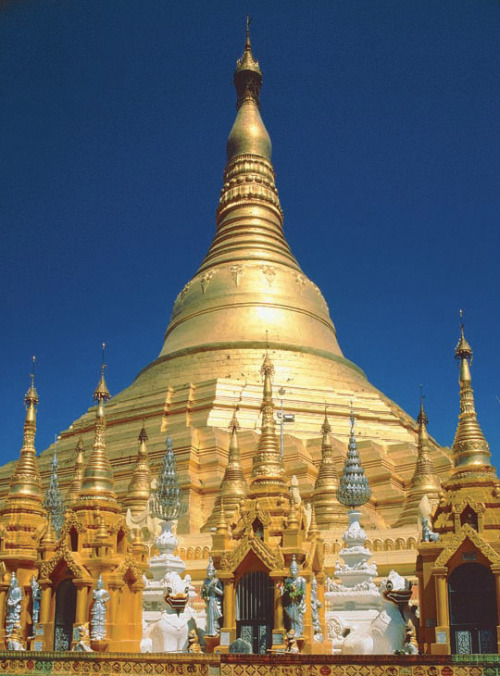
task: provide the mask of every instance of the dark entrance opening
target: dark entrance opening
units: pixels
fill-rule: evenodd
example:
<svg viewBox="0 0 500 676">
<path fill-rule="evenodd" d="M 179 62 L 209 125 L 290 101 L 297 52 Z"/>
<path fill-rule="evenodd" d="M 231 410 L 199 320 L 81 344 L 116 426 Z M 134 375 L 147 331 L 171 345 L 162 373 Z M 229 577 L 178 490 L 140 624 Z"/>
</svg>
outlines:
<svg viewBox="0 0 500 676">
<path fill-rule="evenodd" d="M 242 576 L 237 586 L 236 595 L 237 636 L 248 642 L 252 647 L 252 652 L 256 654 L 263 654 L 272 646 L 272 632 L 274 621 L 274 596 L 273 583 L 267 574 L 263 572 L 251 572 Z"/>
<path fill-rule="evenodd" d="M 71 579 L 66 579 L 59 584 L 56 591 L 56 605 L 55 616 L 54 639 L 54 650 L 57 651 L 71 650 L 72 637 L 73 633 L 73 625 L 75 620 L 76 602 L 76 588 Z"/>
<path fill-rule="evenodd" d="M 453 654 L 496 653 L 497 649 L 496 627 L 497 623 L 497 608 L 494 576 L 488 568 L 476 563 L 466 563 L 456 568 L 449 577 L 448 582 L 450 621 L 451 649 Z"/>
</svg>

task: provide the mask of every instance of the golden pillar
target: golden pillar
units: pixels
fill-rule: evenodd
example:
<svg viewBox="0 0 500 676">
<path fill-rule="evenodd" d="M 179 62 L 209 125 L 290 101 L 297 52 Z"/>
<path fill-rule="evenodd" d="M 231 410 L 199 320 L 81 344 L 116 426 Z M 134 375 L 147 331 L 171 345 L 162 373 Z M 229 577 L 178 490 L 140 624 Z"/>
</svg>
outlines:
<svg viewBox="0 0 500 676">
<path fill-rule="evenodd" d="M 284 637 L 285 628 L 284 625 L 284 620 L 282 599 L 282 595 L 280 585 L 282 585 L 284 580 L 283 576 L 278 578 L 273 578 L 274 592 L 274 632 L 282 632 Z"/>
<path fill-rule="evenodd" d="M 78 625 L 85 624 L 88 620 L 88 597 L 89 587 L 88 583 L 84 582 L 75 582 L 75 586 L 77 587 L 76 608 L 75 615 L 75 625 L 80 626 Z"/>
<path fill-rule="evenodd" d="M 235 611 L 236 607 L 236 601 L 234 577 L 232 577 L 225 579 L 221 577 L 224 587 L 223 608 L 224 628 L 221 630 L 230 632 L 230 642 L 236 639 L 236 615 Z"/>
<path fill-rule="evenodd" d="M 450 642 L 449 612 L 448 607 L 447 568 L 439 568 L 433 572 L 435 585 L 436 607 L 436 616 L 437 625 L 435 631 L 435 641 L 432 645 L 431 652 L 434 654 L 450 654 L 451 647 Z"/>
</svg>

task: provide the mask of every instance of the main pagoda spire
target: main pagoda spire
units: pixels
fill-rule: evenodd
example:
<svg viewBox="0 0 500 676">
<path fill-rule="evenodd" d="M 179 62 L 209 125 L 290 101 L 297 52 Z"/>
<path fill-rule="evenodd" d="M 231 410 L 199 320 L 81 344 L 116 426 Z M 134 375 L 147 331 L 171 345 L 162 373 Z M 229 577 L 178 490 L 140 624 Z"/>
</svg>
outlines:
<svg viewBox="0 0 500 676">
<path fill-rule="evenodd" d="M 227 161 L 222 189 L 216 214 L 216 232 L 210 247 L 195 276 L 186 285 L 177 298 L 158 362 L 171 358 L 173 354 L 213 350 L 263 350 L 262 319 L 265 315 L 272 348 L 320 354 L 323 358 L 343 359 L 326 304 L 318 288 L 304 274 L 292 253 L 283 231 L 283 214 L 275 182 L 275 175 L 271 159 L 271 141 L 260 113 L 260 91 L 263 73 L 253 53 L 248 22 L 245 46 L 234 73 L 237 114 L 227 141 Z M 231 356 L 231 365 L 237 364 Z"/>
</svg>

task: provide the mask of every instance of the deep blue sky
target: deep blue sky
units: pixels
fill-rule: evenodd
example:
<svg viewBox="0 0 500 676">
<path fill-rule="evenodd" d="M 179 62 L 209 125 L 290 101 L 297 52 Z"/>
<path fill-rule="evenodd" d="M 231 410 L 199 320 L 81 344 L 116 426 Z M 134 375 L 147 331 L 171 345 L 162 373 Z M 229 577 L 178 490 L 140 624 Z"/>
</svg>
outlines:
<svg viewBox="0 0 500 676">
<path fill-rule="evenodd" d="M 140 369 L 158 355 L 175 296 L 197 268 L 214 234 L 214 218 L 225 160 L 225 142 L 235 115 L 234 66 L 243 49 L 245 13 L 251 12 L 253 51 L 263 70 L 262 114 L 273 141 L 273 158 L 285 219 L 286 235 L 304 270 L 324 291 L 344 354 L 362 367 L 372 382 L 414 416 L 418 410 L 418 384 L 424 382 L 431 432 L 444 446 L 452 443 L 458 412 L 458 371 L 452 355 L 458 338 L 458 309 L 464 307 L 467 336 L 475 352 L 473 381 L 479 418 L 498 462 L 500 458 L 499 306 L 500 194 L 500 4 L 495 0 L 384 0 L 173 2 L 162 0 L 19 0 L 2 4 L 0 22 L 0 232 L 1 321 L 0 432 L 2 461 L 16 457 L 22 442 L 23 402 L 33 352 L 38 357 L 39 425 L 37 447 L 40 451 L 89 406 L 98 377 L 101 341 L 108 341 L 108 385 L 116 393 L 130 383 Z"/>
</svg>

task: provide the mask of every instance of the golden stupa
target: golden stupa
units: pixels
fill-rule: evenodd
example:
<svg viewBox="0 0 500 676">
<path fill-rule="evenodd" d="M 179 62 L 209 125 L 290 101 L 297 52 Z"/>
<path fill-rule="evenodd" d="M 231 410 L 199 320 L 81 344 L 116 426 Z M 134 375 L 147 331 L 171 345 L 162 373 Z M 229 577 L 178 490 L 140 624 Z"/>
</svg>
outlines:
<svg viewBox="0 0 500 676">
<path fill-rule="evenodd" d="M 182 511 L 178 527 L 182 555 L 194 559 L 197 546 L 204 556 L 211 543 L 209 528 L 226 468 L 237 409 L 239 462 L 247 481 L 252 471 L 252 460 L 262 428 L 262 361 L 267 350 L 274 366 L 273 387 L 276 410 L 294 415 L 294 421 L 282 425 L 283 451 L 288 478 L 295 474 L 303 500 L 317 496 L 316 517 L 319 529 L 332 531 L 325 539 L 332 554 L 346 522 L 335 498 L 336 471 L 340 471 L 348 442 L 350 402 L 356 410 L 358 445 L 372 490 L 372 501 L 362 509 L 373 548 L 383 550 L 378 559 L 381 566 L 397 554 L 401 572 L 414 570 L 419 482 L 413 479 L 423 433 L 415 421 L 368 381 L 362 370 L 343 355 L 327 304 L 318 286 L 302 271 L 285 238 L 282 213 L 271 158 L 271 141 L 260 114 L 259 94 L 263 76 L 247 35 L 246 45 L 233 77 L 237 95 L 237 114 L 227 142 L 227 161 L 216 217 L 216 232 L 211 246 L 194 277 L 186 283 L 176 299 L 160 353 L 125 390 L 115 395 L 107 404 L 107 448 L 113 471 L 116 495 L 138 509 L 147 502 L 147 488 L 132 481 L 138 458 L 137 440 L 140 433 L 154 477 L 165 448 L 166 430 L 172 437 L 182 491 Z M 82 461 L 93 445 L 95 408 L 91 408 L 61 434 L 58 447 L 60 485 L 66 490 L 81 475 Z M 449 454 L 425 435 L 425 467 L 445 478 L 451 469 Z M 42 453 L 39 463 L 43 484 L 48 482 L 52 449 Z M 0 469 L 0 493 L 6 495 L 13 463 Z M 406 497 L 413 485 L 410 504 Z"/>
</svg>

